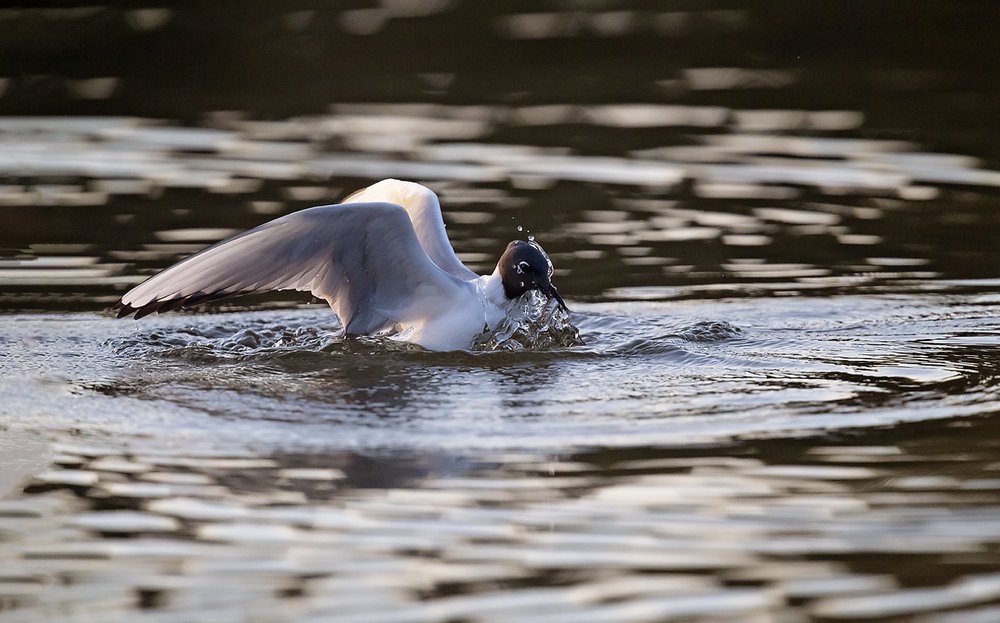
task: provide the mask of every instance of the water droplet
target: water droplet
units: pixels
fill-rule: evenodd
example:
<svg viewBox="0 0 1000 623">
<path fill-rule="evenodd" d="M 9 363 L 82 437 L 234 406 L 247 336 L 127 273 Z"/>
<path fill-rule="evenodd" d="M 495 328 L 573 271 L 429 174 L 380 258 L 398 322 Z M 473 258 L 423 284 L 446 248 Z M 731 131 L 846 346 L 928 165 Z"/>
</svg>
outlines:
<svg viewBox="0 0 1000 623">
<path fill-rule="evenodd" d="M 522 232 L 524 230 L 522 226 L 521 225 L 517 225 L 516 229 L 518 232 Z"/>
<path fill-rule="evenodd" d="M 534 242 L 535 240 L 535 239 L 534 235 L 529 235 L 528 237 L 528 241 Z"/>
</svg>

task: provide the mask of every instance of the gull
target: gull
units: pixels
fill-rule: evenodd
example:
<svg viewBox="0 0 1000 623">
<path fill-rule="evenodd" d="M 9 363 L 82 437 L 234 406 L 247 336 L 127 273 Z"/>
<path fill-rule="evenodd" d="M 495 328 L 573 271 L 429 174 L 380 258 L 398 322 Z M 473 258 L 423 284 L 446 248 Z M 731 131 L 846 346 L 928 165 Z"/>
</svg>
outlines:
<svg viewBox="0 0 1000 623">
<path fill-rule="evenodd" d="M 569 312 L 551 280 L 553 268 L 547 255 L 536 242 L 516 240 L 508 244 L 492 274 L 481 276 L 467 268 L 456 256 L 446 234 L 438 197 L 428 188 L 412 182 L 386 179 L 354 193 L 339 204 L 314 207 L 291 213 L 217 243 L 160 272 L 126 293 L 112 308 L 120 318 L 134 314 L 135 318 L 246 294 L 279 290 L 307 291 L 327 302 L 338 318 L 345 335 L 385 335 L 437 351 L 469 349 L 477 337 L 495 328 L 505 317 L 513 302 L 530 290 L 538 290 Z"/>
</svg>

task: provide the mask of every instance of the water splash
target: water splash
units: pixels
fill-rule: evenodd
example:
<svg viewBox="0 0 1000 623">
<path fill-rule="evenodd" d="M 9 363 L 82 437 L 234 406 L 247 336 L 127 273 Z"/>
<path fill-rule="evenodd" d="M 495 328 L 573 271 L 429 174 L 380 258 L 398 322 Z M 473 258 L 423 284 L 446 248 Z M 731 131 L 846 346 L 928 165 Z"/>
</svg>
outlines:
<svg viewBox="0 0 1000 623">
<path fill-rule="evenodd" d="M 362 357 L 405 352 L 425 352 L 418 346 L 394 339 L 387 335 L 345 337 L 337 327 L 315 322 L 315 317 L 293 313 L 280 315 L 240 314 L 231 319 L 194 325 L 172 321 L 148 330 L 106 340 L 103 345 L 125 360 L 157 359 L 162 362 L 172 360 L 193 363 L 248 363 L 306 357 Z M 473 351 L 521 351 L 568 347 L 583 343 L 568 313 L 560 308 L 556 302 L 537 291 L 530 291 L 518 299 L 510 302 L 506 317 L 494 330 L 478 336 L 471 347 Z"/>
<path fill-rule="evenodd" d="M 733 339 L 743 336 L 744 332 L 741 328 L 734 325 L 726 321 L 718 320 L 713 321 L 699 321 L 680 332 L 680 337 L 688 341 L 695 342 L 715 342 Z"/>
<path fill-rule="evenodd" d="M 568 312 L 559 307 L 557 302 L 536 290 L 530 290 L 511 303 L 506 315 L 492 331 L 486 331 L 474 340 L 473 350 L 488 351 L 520 351 L 570 347 L 582 344 L 578 329 L 573 324 Z"/>
<path fill-rule="evenodd" d="M 344 349 L 345 342 L 339 332 L 325 326 L 303 323 L 301 318 L 240 319 L 235 321 L 195 326 L 167 326 L 107 341 L 106 345 L 120 355 L 131 359 L 150 357 L 196 361 L 246 361 L 278 357 L 292 353 L 310 352 L 321 353 L 334 353 Z"/>
</svg>

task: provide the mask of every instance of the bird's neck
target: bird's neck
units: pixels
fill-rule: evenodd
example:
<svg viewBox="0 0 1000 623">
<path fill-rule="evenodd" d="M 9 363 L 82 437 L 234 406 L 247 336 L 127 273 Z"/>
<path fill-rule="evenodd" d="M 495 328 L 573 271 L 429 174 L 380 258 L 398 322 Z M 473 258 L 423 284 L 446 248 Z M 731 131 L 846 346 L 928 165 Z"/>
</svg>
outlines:
<svg viewBox="0 0 1000 623">
<path fill-rule="evenodd" d="M 504 290 L 501 276 L 498 269 L 491 274 L 479 277 L 476 281 L 476 288 L 480 295 L 485 314 L 484 319 L 488 328 L 492 330 L 506 314 L 507 307 L 509 303 Z"/>
<path fill-rule="evenodd" d="M 504 290 L 502 277 L 498 266 L 492 274 L 480 277 L 480 288 L 487 301 L 496 306 L 505 306 L 509 301 Z"/>
</svg>

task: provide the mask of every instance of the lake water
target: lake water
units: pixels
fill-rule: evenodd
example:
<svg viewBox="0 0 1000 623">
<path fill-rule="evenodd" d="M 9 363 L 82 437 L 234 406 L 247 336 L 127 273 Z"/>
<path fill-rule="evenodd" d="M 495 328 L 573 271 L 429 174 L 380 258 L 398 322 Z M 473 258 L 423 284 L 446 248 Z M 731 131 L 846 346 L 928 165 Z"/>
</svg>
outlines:
<svg viewBox="0 0 1000 623">
<path fill-rule="evenodd" d="M 862 14 L 845 2 L 804 9 L 795 3 L 549 3 L 545 6 L 387 0 L 340 10 L 301 2 L 292 10 L 254 1 L 238 14 L 210 8 L 116 10 L 100 7 L 0 11 L 0 569 L 0 622 L 68 621 L 651 622 L 1000 622 L 1000 181 L 996 9 L 983 2 L 920 9 L 887 3 Z M 521 352 L 434 353 L 373 338 L 342 340 L 331 311 L 300 294 L 263 296 L 139 320 L 116 320 L 106 310 L 128 287 L 215 240 L 296 209 L 331 202 L 384 176 L 420 181 L 439 193 L 454 248 L 472 269 L 489 272 L 508 240 L 533 235 L 548 250 L 583 343 Z"/>
</svg>

